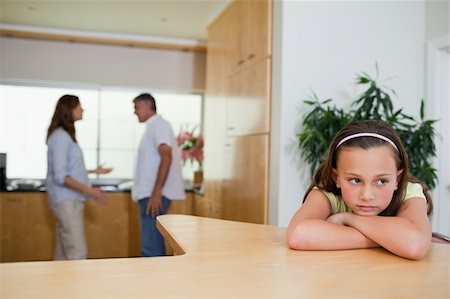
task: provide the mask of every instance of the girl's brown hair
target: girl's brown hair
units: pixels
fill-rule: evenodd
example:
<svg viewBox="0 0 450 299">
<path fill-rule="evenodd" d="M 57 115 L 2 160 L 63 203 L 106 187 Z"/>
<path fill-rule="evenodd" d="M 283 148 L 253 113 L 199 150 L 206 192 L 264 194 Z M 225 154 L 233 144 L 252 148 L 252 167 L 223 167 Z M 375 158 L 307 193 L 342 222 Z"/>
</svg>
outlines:
<svg viewBox="0 0 450 299">
<path fill-rule="evenodd" d="M 79 97 L 72 95 L 64 95 L 58 100 L 47 134 L 46 141 L 50 136 L 56 129 L 60 127 L 66 131 L 70 136 L 74 142 L 77 142 L 75 135 L 76 135 L 73 116 L 73 110 L 80 104 Z"/>
<path fill-rule="evenodd" d="M 412 176 L 408 170 L 408 157 L 405 149 L 397 132 L 389 125 L 383 121 L 371 120 L 365 120 L 363 121 L 356 121 L 348 124 L 337 133 L 329 147 L 326 160 L 320 165 L 314 177 L 311 185 L 308 189 L 303 200 L 304 201 L 311 190 L 316 186 L 321 189 L 334 194 L 341 195 L 341 190 L 335 186 L 335 182 L 332 177 L 332 169 L 336 167 L 337 161 L 341 148 L 346 147 L 357 147 L 365 149 L 387 145 L 392 149 L 397 167 L 397 171 L 403 169 L 397 190 L 394 191 L 393 198 L 391 202 L 387 208 L 378 215 L 383 216 L 392 216 L 396 215 L 401 204 L 406 190 L 406 186 L 408 182 L 415 182 L 421 184 L 426 198 L 428 207 L 427 212 L 429 217 L 433 209 L 433 204 L 427 188 L 424 184 Z M 389 139 L 397 146 L 396 150 L 391 144 L 384 140 L 379 138 L 366 136 L 349 139 L 337 147 L 340 141 L 348 136 L 359 133 L 373 133 L 381 135 Z"/>
</svg>

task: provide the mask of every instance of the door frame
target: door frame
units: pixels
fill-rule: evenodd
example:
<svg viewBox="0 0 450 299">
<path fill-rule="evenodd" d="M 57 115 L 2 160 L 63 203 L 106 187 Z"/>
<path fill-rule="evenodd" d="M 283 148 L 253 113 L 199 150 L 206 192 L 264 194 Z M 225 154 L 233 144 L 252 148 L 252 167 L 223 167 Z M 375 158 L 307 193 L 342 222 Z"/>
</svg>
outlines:
<svg viewBox="0 0 450 299">
<path fill-rule="evenodd" d="M 428 102 L 431 109 L 431 118 L 439 120 L 436 124 L 436 131 L 437 135 L 435 139 L 436 145 L 436 156 L 433 162 L 434 167 L 436 168 L 439 181 L 432 193 L 434 208 L 434 212 L 432 218 L 432 227 L 434 231 L 448 235 L 450 235 L 450 163 L 449 155 L 450 149 L 450 134 L 448 129 L 450 126 L 450 108 L 448 99 L 450 95 L 450 70 L 450 35 L 430 40 L 427 44 L 427 80 L 426 85 Z"/>
</svg>

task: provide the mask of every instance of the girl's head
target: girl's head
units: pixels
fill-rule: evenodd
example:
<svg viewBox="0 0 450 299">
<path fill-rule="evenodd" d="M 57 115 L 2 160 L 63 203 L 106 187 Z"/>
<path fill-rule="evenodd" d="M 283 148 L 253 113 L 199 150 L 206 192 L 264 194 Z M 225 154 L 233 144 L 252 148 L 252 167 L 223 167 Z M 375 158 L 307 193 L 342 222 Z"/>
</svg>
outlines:
<svg viewBox="0 0 450 299">
<path fill-rule="evenodd" d="M 47 135 L 47 140 L 52 132 L 59 127 L 63 128 L 64 130 L 68 132 L 72 139 L 76 142 L 74 122 L 78 120 L 82 119 L 83 110 L 78 97 L 73 95 L 63 95 L 58 101 L 49 127 Z"/>
<path fill-rule="evenodd" d="M 318 169 L 311 187 L 315 185 L 329 192 L 343 196 L 344 200 L 354 213 L 365 215 L 395 215 L 402 202 L 402 198 L 408 181 L 417 181 L 408 174 L 408 159 L 406 151 L 396 131 L 385 122 L 373 120 L 364 120 L 350 123 L 338 132 L 330 145 L 327 158 Z M 430 214 L 432 205 L 427 193 L 425 191 L 427 198 Z"/>
</svg>

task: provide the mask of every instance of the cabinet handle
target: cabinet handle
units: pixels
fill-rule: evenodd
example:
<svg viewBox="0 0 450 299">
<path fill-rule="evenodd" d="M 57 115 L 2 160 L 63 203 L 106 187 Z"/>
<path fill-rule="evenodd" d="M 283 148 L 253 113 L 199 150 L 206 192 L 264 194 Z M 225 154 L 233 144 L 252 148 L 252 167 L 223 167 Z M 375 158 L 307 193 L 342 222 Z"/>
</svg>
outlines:
<svg viewBox="0 0 450 299">
<path fill-rule="evenodd" d="M 243 63 L 246 61 L 242 59 L 240 60 L 239 60 L 237 64 L 238 64 L 238 66 L 243 64 Z"/>
<path fill-rule="evenodd" d="M 225 147 L 231 147 L 231 144 L 225 144 Z"/>
<path fill-rule="evenodd" d="M 229 127 L 226 129 L 230 130 L 234 130 L 236 128 L 232 127 Z"/>
<path fill-rule="evenodd" d="M 254 58 L 255 54 L 251 53 L 253 54 L 249 54 L 247 60 L 252 60 L 250 59 Z"/>
</svg>

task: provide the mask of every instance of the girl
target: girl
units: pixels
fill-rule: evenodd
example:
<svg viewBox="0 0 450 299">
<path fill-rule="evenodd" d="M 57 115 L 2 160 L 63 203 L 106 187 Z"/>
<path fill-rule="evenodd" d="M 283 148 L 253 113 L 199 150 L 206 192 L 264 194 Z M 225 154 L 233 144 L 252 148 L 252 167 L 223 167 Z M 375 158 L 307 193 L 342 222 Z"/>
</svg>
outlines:
<svg viewBox="0 0 450 299">
<path fill-rule="evenodd" d="M 107 201 L 106 195 L 98 188 L 91 188 L 87 173 L 94 173 L 101 174 L 111 172 L 111 168 L 98 168 L 94 170 L 86 171 L 82 152 L 77 142 L 75 135 L 75 121 L 82 120 L 83 110 L 77 96 L 65 95 L 59 99 L 47 133 L 48 157 L 47 188 L 51 209 L 57 221 L 56 242 L 54 260 L 71 259 L 83 259 L 87 257 L 87 251 L 84 233 L 83 218 L 84 202 L 86 197 L 92 198 L 97 202 L 103 204 Z"/>
<path fill-rule="evenodd" d="M 304 198 L 303 204 L 294 215 L 288 227 L 288 244 L 292 249 L 305 250 L 332 250 L 376 247 L 381 246 L 395 254 L 406 258 L 418 260 L 425 256 L 430 246 L 432 233 L 428 217 L 432 211 L 432 202 L 425 188 L 408 173 L 408 159 L 407 154 L 396 131 L 383 121 L 365 120 L 351 123 L 339 131 L 330 145 L 327 158 L 319 168 Z"/>
</svg>

